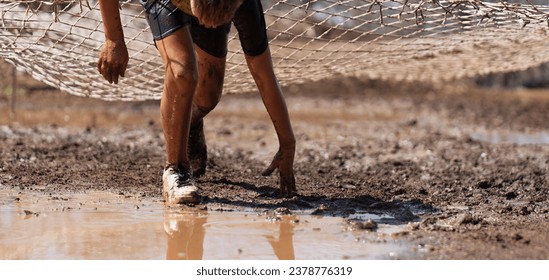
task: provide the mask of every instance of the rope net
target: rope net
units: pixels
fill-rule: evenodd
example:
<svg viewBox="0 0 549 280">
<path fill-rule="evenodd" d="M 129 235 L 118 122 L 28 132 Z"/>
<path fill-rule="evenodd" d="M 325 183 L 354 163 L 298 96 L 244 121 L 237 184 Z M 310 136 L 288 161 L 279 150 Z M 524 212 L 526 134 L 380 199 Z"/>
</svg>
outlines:
<svg viewBox="0 0 549 280">
<path fill-rule="evenodd" d="M 359 76 L 374 79 L 438 82 L 511 71 L 518 71 L 541 65 L 549 61 L 549 3 L 545 0 L 283 0 L 279 1 L 263 0 L 275 70 L 282 86 L 342 76 Z M 97 0 L 0 0 L 0 57 L 37 79 L 71 94 L 113 100 L 139 100 L 160 98 L 163 84 L 163 67 L 145 19 L 143 10 L 138 1 L 120 1 L 121 13 L 130 60 L 125 76 L 118 85 L 109 85 L 96 70 L 98 55 L 105 40 Z M 255 90 L 255 85 L 248 71 L 234 28 L 230 34 L 225 85 L 225 92 L 239 93 Z"/>
</svg>

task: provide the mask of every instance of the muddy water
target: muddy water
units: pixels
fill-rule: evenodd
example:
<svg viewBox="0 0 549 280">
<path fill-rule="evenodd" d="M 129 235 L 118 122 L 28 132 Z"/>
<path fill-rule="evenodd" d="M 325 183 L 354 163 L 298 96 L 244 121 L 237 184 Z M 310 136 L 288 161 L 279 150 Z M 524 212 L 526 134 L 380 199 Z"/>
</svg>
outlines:
<svg viewBox="0 0 549 280">
<path fill-rule="evenodd" d="M 356 214 L 353 219 L 372 219 L 380 223 L 377 231 L 352 230 L 343 218 L 316 216 L 303 212 L 282 215 L 275 212 L 252 210 L 236 211 L 220 205 L 207 205 L 209 209 L 166 209 L 161 201 L 146 200 L 103 192 L 90 192 L 85 194 L 41 195 L 36 191 L 28 192 L 0 189 L 0 259 L 373 259 L 414 258 L 411 245 L 394 238 L 392 233 L 402 231 L 406 226 L 395 226 L 382 223 L 392 217 L 388 215 L 375 215 L 367 213 Z"/>
</svg>

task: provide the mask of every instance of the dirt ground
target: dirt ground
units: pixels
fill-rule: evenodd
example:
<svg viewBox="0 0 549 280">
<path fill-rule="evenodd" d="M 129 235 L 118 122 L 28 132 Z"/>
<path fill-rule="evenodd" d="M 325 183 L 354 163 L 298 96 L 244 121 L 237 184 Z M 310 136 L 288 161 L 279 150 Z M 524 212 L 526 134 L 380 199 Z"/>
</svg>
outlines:
<svg viewBox="0 0 549 280">
<path fill-rule="evenodd" d="M 299 196 L 287 199 L 277 198 L 277 176 L 265 177 L 259 176 L 278 148 L 275 134 L 258 94 L 225 95 L 218 107 L 204 120 L 209 156 L 207 174 L 197 180 L 203 195 L 203 205 L 218 203 L 236 207 L 273 209 L 281 206 L 293 210 L 314 210 L 314 214 L 346 216 L 355 212 L 389 213 L 397 218 L 393 223 L 408 224 L 407 230 L 395 235 L 415 243 L 416 256 L 421 259 L 549 259 L 549 113 L 549 89 L 482 89 L 464 81 L 439 86 L 358 80 L 354 78 L 336 78 L 332 80 L 287 87 L 285 91 L 297 139 L 295 167 Z M 71 96 L 46 87 L 19 73 L 15 109 L 11 112 L 10 76 L 2 77 L 0 103 L 0 187 L 49 192 L 79 192 L 87 190 L 104 190 L 129 196 L 161 198 L 161 175 L 164 162 L 164 146 L 157 101 L 139 102 L 111 102 Z"/>
</svg>

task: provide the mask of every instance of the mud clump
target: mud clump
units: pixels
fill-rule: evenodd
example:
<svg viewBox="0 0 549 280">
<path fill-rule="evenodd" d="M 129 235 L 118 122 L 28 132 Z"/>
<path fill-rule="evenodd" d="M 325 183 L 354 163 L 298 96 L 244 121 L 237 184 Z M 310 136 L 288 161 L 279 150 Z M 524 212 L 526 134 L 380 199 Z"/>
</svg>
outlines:
<svg viewBox="0 0 549 280">
<path fill-rule="evenodd" d="M 284 207 L 279 207 L 274 210 L 274 214 L 277 216 L 292 215 L 292 213 L 288 208 Z"/>
<path fill-rule="evenodd" d="M 348 219 L 346 221 L 348 225 L 347 229 L 351 231 L 364 231 L 375 232 L 378 228 L 378 223 L 370 219 L 369 219 L 365 221 L 354 219 Z"/>
<path fill-rule="evenodd" d="M 29 219 L 35 217 L 39 217 L 40 215 L 40 213 L 31 211 L 29 210 L 25 210 L 23 211 L 24 217 L 24 219 Z"/>
</svg>

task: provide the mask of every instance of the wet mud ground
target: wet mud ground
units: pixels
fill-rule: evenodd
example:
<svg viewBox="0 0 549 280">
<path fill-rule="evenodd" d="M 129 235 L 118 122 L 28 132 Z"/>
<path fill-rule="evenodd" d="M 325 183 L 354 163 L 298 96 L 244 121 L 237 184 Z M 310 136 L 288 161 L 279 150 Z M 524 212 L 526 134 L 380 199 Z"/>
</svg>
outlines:
<svg viewBox="0 0 549 280">
<path fill-rule="evenodd" d="M 204 121 L 209 158 L 207 174 L 197 180 L 203 195 L 202 208 L 211 208 L 271 210 L 283 207 L 295 212 L 310 211 L 313 215 L 350 217 L 359 211 L 395 217 L 386 223 L 407 225 L 393 236 L 412 244 L 413 258 L 424 259 L 549 259 L 549 113 L 549 89 L 483 89 L 466 82 L 448 84 L 439 86 L 366 81 L 346 78 L 289 87 L 285 91 L 297 139 L 295 167 L 299 196 L 283 199 L 277 196 L 277 176 L 264 177 L 260 175 L 278 148 L 275 133 L 257 93 L 224 96 L 219 105 Z M 104 191 L 132 198 L 161 199 L 161 176 L 164 163 L 164 146 L 157 101 L 137 102 L 109 102 L 66 95 L 53 89 L 43 89 L 28 77 L 21 76 L 14 115 L 10 114 L 11 98 L 8 94 L 0 95 L 0 185 L 2 189 L 42 193 L 54 197 L 60 193 L 80 193 L 86 191 Z M 8 88 L 10 80 L 4 80 L 3 87 Z"/>
</svg>

